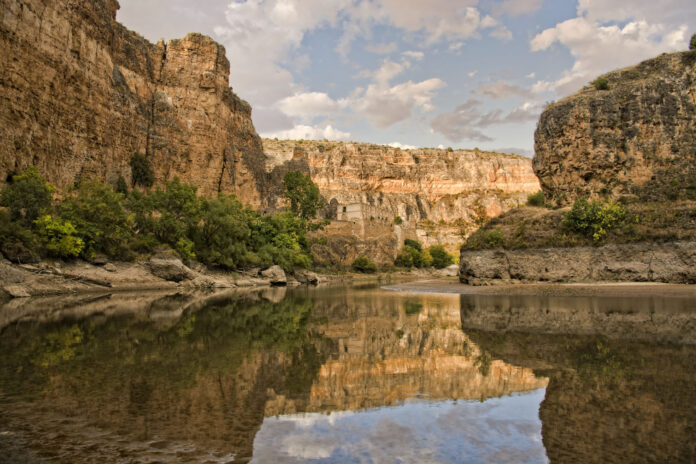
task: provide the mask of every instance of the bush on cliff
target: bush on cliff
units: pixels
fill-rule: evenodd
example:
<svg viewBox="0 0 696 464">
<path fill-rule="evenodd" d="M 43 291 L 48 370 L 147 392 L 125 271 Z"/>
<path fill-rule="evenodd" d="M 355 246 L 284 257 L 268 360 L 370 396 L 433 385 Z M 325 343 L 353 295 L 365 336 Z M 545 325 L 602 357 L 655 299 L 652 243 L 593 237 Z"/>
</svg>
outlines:
<svg viewBox="0 0 696 464">
<path fill-rule="evenodd" d="M 596 200 L 590 202 L 586 199 L 577 199 L 571 210 L 566 213 L 563 222 L 565 226 L 574 231 L 593 238 L 594 242 L 599 242 L 606 236 L 607 232 L 620 226 L 623 222 L 626 216 L 626 209 L 622 204 L 611 202 L 603 202 Z"/>
<path fill-rule="evenodd" d="M 609 90 L 609 82 L 607 78 L 603 77 L 599 77 L 594 81 L 592 83 L 596 90 Z"/>
<path fill-rule="evenodd" d="M 369 257 L 365 256 L 358 256 L 352 264 L 352 269 L 357 272 L 364 273 L 373 273 L 377 271 L 377 266 Z"/>
<path fill-rule="evenodd" d="M 696 34 L 694 34 L 691 38 L 689 48 L 689 50 L 696 50 Z"/>
<path fill-rule="evenodd" d="M 546 207 L 546 200 L 544 192 L 541 190 L 536 193 L 529 195 L 527 201 L 527 206 L 540 207 Z"/>
</svg>

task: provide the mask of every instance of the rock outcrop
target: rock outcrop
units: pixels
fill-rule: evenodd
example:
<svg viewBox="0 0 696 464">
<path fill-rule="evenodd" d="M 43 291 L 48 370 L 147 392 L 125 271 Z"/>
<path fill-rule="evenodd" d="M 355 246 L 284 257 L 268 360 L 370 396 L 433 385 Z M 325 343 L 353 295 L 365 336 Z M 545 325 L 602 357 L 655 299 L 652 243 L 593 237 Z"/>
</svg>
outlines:
<svg viewBox="0 0 696 464">
<path fill-rule="evenodd" d="M 679 283 L 696 283 L 696 242 L 675 242 L 662 244 L 644 243 L 590 247 L 502 250 L 462 251 L 460 258 L 460 279 L 463 284 L 478 285 L 494 282 L 537 281 L 554 282 L 621 281 Z"/>
<path fill-rule="evenodd" d="M 548 198 L 553 198 L 558 204 L 567 204 L 579 197 L 600 194 L 621 195 L 633 193 L 651 183 L 673 183 L 693 179 L 696 174 L 696 50 L 682 53 L 664 54 L 635 66 L 612 72 L 604 76 L 608 82 L 608 90 L 599 90 L 591 85 L 576 94 L 548 106 L 542 115 L 536 132 L 534 169 Z"/>
<path fill-rule="evenodd" d="M 148 157 L 158 183 L 178 176 L 181 180 L 198 186 L 201 194 L 235 193 L 246 203 L 261 207 L 266 187 L 262 146 L 251 121 L 251 107 L 229 89 L 229 64 L 223 47 L 207 37 L 191 33 L 183 39 L 152 44 L 115 21 L 119 3 L 115 0 L 0 0 L 0 45 L 4 53 L 0 65 L 0 136 L 4 142 L 0 148 L 0 187 L 10 175 L 33 165 L 57 187 L 67 188 L 80 178 L 98 178 L 114 183 L 120 175 L 130 180 L 129 159 L 138 152 Z"/>
<path fill-rule="evenodd" d="M 521 156 L 475 151 L 429 149 L 403 150 L 386 146 L 353 143 L 263 140 L 272 184 L 280 186 L 283 175 L 289 170 L 300 170 L 310 175 L 328 204 L 323 214 L 335 222 L 327 229 L 331 244 L 327 247 L 314 247 L 319 261 L 351 263 L 359 254 L 368 254 L 377 262 L 392 262 L 405 238 L 419 239 L 425 246 L 444 244 L 452 251 L 457 250 L 463 239 L 487 218 L 495 217 L 525 202 L 529 194 L 537 192 L 541 187 L 532 170 L 530 160 Z"/>
</svg>

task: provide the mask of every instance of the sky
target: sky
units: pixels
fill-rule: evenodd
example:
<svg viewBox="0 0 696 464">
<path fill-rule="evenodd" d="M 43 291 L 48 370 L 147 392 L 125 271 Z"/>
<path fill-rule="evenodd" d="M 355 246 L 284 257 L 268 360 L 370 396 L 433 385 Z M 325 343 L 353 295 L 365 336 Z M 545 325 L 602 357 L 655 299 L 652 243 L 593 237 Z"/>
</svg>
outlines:
<svg viewBox="0 0 696 464">
<path fill-rule="evenodd" d="M 153 41 L 183 37 L 188 32 L 202 32 L 224 45 L 231 64 L 230 85 L 238 95 L 252 104 L 254 125 L 262 137 L 288 139 L 324 139 L 387 144 L 404 148 L 431 147 L 475 148 L 532 155 L 534 130 L 543 106 L 575 92 L 601 74 L 667 52 L 687 49 L 690 36 L 696 32 L 696 0 L 187 0 L 122 0 L 117 20 Z"/>
<path fill-rule="evenodd" d="M 542 439 L 542 424 L 539 418 L 539 407 L 545 396 L 545 388 L 535 391 L 479 401 L 466 401 L 430 402 L 409 400 L 403 405 L 366 410 L 330 412 L 331 414 L 309 413 L 266 418 L 255 437 L 252 463 L 311 463 L 315 464 L 358 463 L 380 463 L 389 462 L 406 464 L 495 463 L 535 464 L 548 462 Z"/>
</svg>

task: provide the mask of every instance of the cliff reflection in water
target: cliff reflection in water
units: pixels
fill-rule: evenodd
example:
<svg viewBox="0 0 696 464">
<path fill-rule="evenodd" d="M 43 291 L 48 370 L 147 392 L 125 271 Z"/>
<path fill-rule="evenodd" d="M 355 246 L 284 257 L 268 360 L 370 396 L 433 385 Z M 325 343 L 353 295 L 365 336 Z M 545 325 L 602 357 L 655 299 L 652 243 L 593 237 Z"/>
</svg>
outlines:
<svg viewBox="0 0 696 464">
<path fill-rule="evenodd" d="M 285 294 L 282 288 L 259 293 L 208 296 L 164 295 L 14 302 L 0 310 L 3 329 L 0 338 L 0 452 L 10 460 L 32 462 L 114 462 L 118 461 L 241 462 L 251 460 L 257 433 L 268 416 L 294 417 L 298 414 L 364 410 L 409 403 L 414 397 L 433 403 L 459 399 L 483 399 L 544 388 L 548 380 L 534 376 L 530 369 L 516 367 L 488 357 L 460 329 L 460 300 L 458 296 L 405 296 L 377 290 L 307 289 Z M 525 433 L 507 436 L 521 441 L 529 436 L 529 424 L 520 418 Z M 537 448 L 530 456 L 543 457 Z"/>
<path fill-rule="evenodd" d="M 550 378 L 540 410 L 543 440 L 549 460 L 560 463 L 696 462 L 696 301 L 687 298 L 657 297 L 637 298 L 509 296 L 476 295 L 462 297 L 462 327 L 473 341 L 497 359 L 533 369 L 536 373 Z"/>
</svg>

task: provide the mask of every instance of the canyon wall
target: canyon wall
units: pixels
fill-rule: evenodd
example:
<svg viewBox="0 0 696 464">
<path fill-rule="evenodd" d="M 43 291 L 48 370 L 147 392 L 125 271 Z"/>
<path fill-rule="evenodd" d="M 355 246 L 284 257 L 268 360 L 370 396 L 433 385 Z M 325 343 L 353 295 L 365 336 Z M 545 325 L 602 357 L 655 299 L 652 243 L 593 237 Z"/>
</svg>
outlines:
<svg viewBox="0 0 696 464">
<path fill-rule="evenodd" d="M 578 93 L 548 106 L 541 116 L 535 136 L 534 169 L 548 198 L 552 198 L 560 205 L 571 203 L 578 197 L 605 194 L 616 196 L 634 193 L 643 188 L 653 188 L 657 185 L 695 182 L 696 174 L 696 51 L 660 55 L 635 66 L 605 74 L 609 88 L 601 91 L 590 85 Z"/>
<path fill-rule="evenodd" d="M 472 285 L 480 285 L 492 282 L 578 282 L 599 281 L 654 282 L 696 284 L 696 242 L 675 242 L 658 244 L 651 243 L 619 244 L 594 247 L 557 248 L 535 249 L 462 251 L 460 258 L 460 282 Z"/>
<path fill-rule="evenodd" d="M 229 89 L 229 64 L 223 47 L 207 37 L 191 33 L 183 39 L 152 44 L 115 21 L 119 3 L 115 0 L 0 0 L 0 45 L 4 53 L 0 65 L 0 136 L 4 142 L 0 148 L 0 187 L 13 174 L 33 165 L 57 187 L 68 188 L 81 178 L 99 178 L 113 183 L 120 175 L 130 181 L 130 158 L 136 153 L 146 154 L 154 169 L 157 182 L 179 177 L 183 181 L 197 185 L 203 194 L 235 193 L 245 202 L 260 207 L 265 187 L 264 159 L 261 142 L 252 124 L 250 106 Z"/>
<path fill-rule="evenodd" d="M 466 237 L 488 218 L 493 218 L 527 201 L 528 195 L 541 189 L 532 169 L 530 160 L 520 156 L 476 151 L 427 149 L 408 150 L 368 144 L 331 142 L 263 140 L 268 162 L 268 169 L 274 185 L 278 185 L 289 168 L 305 171 L 318 186 L 327 204 L 324 214 L 335 222 L 328 228 L 331 246 L 314 250 L 320 261 L 342 261 L 348 264 L 359 254 L 368 254 L 379 262 L 391 262 L 405 238 L 417 239 L 426 246 L 441 244 L 455 252 Z"/>
</svg>

